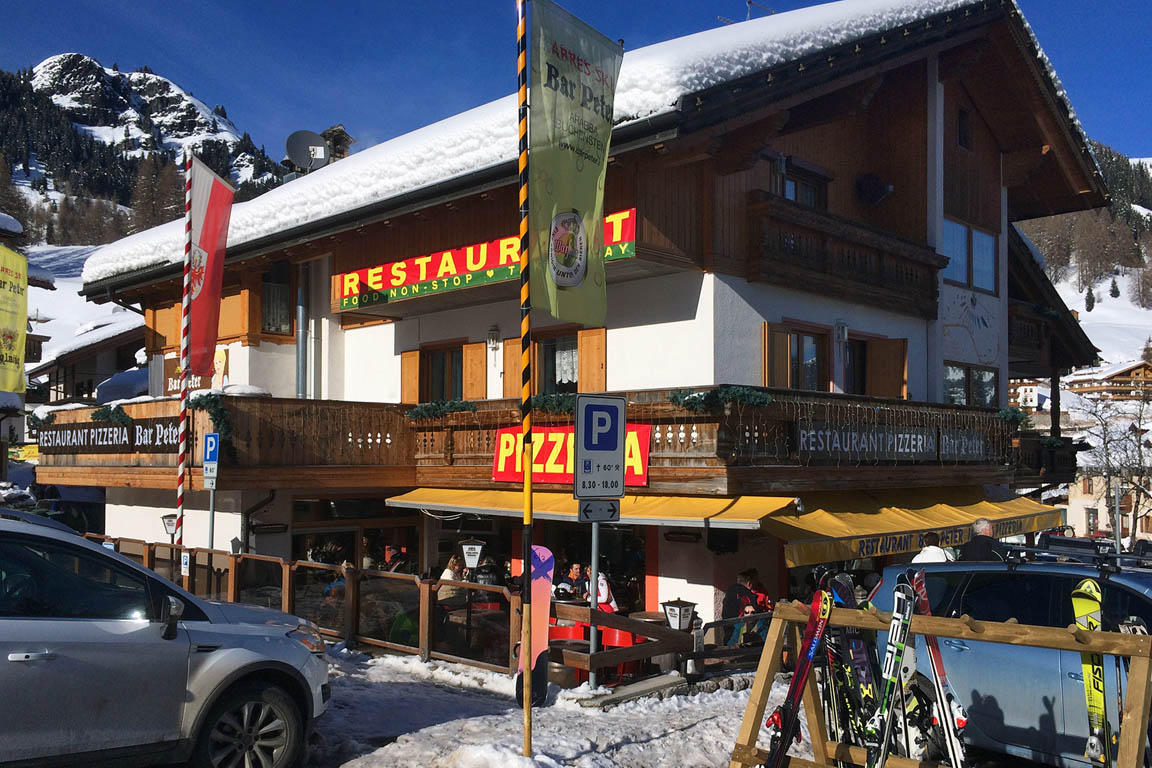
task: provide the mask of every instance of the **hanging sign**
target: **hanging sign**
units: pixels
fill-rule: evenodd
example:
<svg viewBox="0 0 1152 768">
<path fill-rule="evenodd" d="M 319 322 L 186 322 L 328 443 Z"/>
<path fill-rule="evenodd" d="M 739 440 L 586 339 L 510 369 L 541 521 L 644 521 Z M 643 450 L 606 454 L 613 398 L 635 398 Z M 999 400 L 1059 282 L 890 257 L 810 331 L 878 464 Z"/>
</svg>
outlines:
<svg viewBox="0 0 1152 768">
<path fill-rule="evenodd" d="M 0 390 L 15 393 L 26 392 L 25 359 L 26 329 L 28 324 L 27 301 L 28 278 L 27 273 L 27 259 L 22 255 L 0 244 Z"/>
<path fill-rule="evenodd" d="M 520 279 L 519 238 L 516 234 L 494 240 L 457 247 L 337 275 L 333 279 L 333 303 L 342 311 L 361 309 L 368 306 L 394 302 L 443 292 Z M 635 257 L 636 209 L 632 208 L 604 216 L 604 262 Z"/>
<path fill-rule="evenodd" d="M 571 486 L 574 480 L 573 465 L 575 450 L 574 426 L 533 427 L 533 482 L 563 484 Z M 648 468 L 652 426 L 647 424 L 627 424 L 624 437 L 624 485 L 641 487 L 648 485 Z M 523 441 L 521 427 L 498 429 L 493 464 L 493 479 L 497 481 L 522 482 Z"/>
</svg>

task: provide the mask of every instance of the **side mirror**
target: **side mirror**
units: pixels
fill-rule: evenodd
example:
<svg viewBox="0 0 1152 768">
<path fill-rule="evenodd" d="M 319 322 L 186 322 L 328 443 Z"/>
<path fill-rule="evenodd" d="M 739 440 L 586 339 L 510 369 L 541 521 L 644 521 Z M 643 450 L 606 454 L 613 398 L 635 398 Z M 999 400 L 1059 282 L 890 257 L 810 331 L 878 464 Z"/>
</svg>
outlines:
<svg viewBox="0 0 1152 768">
<path fill-rule="evenodd" d="M 161 637 L 166 640 L 173 640 L 177 635 L 177 625 L 181 618 L 184 610 L 184 602 L 173 596 L 166 596 L 161 606 L 161 620 L 165 627 Z"/>
</svg>

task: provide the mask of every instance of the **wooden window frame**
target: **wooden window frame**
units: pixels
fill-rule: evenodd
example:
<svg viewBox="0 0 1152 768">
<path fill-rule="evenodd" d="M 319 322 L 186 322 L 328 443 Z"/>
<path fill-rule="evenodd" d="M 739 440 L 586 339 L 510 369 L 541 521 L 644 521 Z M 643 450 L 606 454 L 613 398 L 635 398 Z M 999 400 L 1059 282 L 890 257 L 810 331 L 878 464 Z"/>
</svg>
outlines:
<svg viewBox="0 0 1152 768">
<path fill-rule="evenodd" d="M 834 178 L 830 172 L 818 165 L 795 157 L 771 153 L 764 156 L 772 163 L 770 187 L 771 192 L 779 197 L 802 207 L 823 212 L 828 211 L 828 186 Z M 810 205 L 801 202 L 799 190 L 801 184 L 807 184 L 815 188 L 816 205 Z M 786 196 L 786 183 L 790 181 L 797 185 L 797 193 L 795 199 Z"/>
<path fill-rule="evenodd" d="M 464 348 L 468 343 L 467 337 L 462 337 L 457 339 L 445 340 L 421 344 L 419 348 L 419 368 L 417 385 L 419 402 L 431 402 L 429 397 L 431 380 L 429 369 L 432 353 L 454 351 L 459 348 L 461 354 L 461 368 L 458 373 L 461 385 L 461 399 L 465 399 L 463 395 L 464 383 L 464 366 L 463 362 Z"/>
<path fill-rule="evenodd" d="M 830 326 L 787 318 L 783 318 L 779 323 L 765 322 L 762 333 L 762 386 L 784 389 L 789 389 L 799 392 L 833 392 L 835 387 L 834 376 L 834 351 L 833 347 L 834 329 Z M 818 375 L 823 385 L 822 389 L 810 390 L 793 387 L 791 379 L 791 337 L 796 334 L 808 335 L 820 337 L 823 347 Z M 789 348 L 787 364 L 787 381 L 783 384 L 773 381 L 773 370 L 779 363 L 773 359 L 772 332 L 789 334 Z"/>
<path fill-rule="evenodd" d="M 298 287 L 298 265 L 290 261 L 282 260 L 278 262 L 271 262 L 257 273 L 257 288 L 256 295 L 259 301 L 255 315 L 259 326 L 255 329 L 261 340 L 266 340 L 278 343 L 287 343 L 294 342 L 296 333 L 296 303 L 295 298 Z M 263 288 L 264 282 L 263 275 L 274 267 L 276 263 L 287 263 L 289 275 L 288 287 L 289 297 L 289 332 L 268 331 L 264 329 L 263 322 L 264 294 Z"/>
<path fill-rule="evenodd" d="M 966 267 L 966 279 L 962 282 L 943 276 L 943 283 L 991 296 L 999 297 L 1001 288 L 1000 281 L 1000 254 L 999 249 L 1000 235 L 982 227 L 974 225 L 953 216 L 945 216 L 946 220 L 964 227 L 966 231 L 965 241 L 967 262 Z M 990 289 L 979 287 L 974 284 L 973 232 L 978 232 L 990 236 L 993 241 L 993 258 L 994 289 Z"/>
<path fill-rule="evenodd" d="M 943 364 L 947 367 L 960 368 L 964 370 L 965 405 L 973 407 L 983 407 L 1000 408 L 1000 394 L 999 390 L 1000 380 L 1000 370 L 996 367 L 945 360 Z M 995 398 L 992 406 L 974 406 L 972 383 L 972 371 L 991 371 L 995 378 L 994 386 Z"/>
<path fill-rule="evenodd" d="M 579 333 L 585 329 L 583 325 L 577 324 L 566 324 L 558 326 L 552 326 L 532 331 L 532 361 L 534 380 L 534 394 L 539 394 L 543 392 L 543 387 L 540 342 L 545 340 L 571 336 L 577 340 L 577 352 L 579 356 Z M 579 391 L 580 383 L 578 374 L 577 385 L 577 391 Z M 579 372 L 579 361 L 577 367 Z"/>
</svg>

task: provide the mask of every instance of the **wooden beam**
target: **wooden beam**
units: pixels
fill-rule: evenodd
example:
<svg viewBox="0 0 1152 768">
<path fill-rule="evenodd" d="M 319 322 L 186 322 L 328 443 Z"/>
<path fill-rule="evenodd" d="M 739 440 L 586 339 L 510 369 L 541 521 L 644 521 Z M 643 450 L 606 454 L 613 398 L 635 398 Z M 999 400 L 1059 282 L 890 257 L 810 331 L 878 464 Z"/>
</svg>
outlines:
<svg viewBox="0 0 1152 768">
<path fill-rule="evenodd" d="M 866 110 L 884 82 L 884 76 L 879 74 L 840 90 L 800 105 L 791 110 L 789 122 L 781 128 L 780 134 L 789 134 L 846 118 Z"/>
<path fill-rule="evenodd" d="M 757 737 L 764 719 L 770 690 L 776 674 L 780 666 L 784 635 L 787 625 L 785 621 L 772 621 L 769 625 L 768 633 L 750 692 L 750 696 L 737 737 L 729 768 L 740 768 L 745 765 L 763 764 L 766 759 L 743 760 L 747 756 L 757 753 Z"/>
<path fill-rule="evenodd" d="M 1002 164 L 1003 184 L 1007 187 L 1015 187 L 1024 184 L 1044 165 L 1053 158 L 1050 144 L 1043 144 L 1038 147 L 1031 147 L 1008 152 L 1002 154 Z"/>
<path fill-rule="evenodd" d="M 943 82 L 964 78 L 967 74 L 988 52 L 992 48 L 987 38 L 981 38 L 960 46 L 944 51 L 940 54 L 939 73 L 939 79 Z"/>
</svg>

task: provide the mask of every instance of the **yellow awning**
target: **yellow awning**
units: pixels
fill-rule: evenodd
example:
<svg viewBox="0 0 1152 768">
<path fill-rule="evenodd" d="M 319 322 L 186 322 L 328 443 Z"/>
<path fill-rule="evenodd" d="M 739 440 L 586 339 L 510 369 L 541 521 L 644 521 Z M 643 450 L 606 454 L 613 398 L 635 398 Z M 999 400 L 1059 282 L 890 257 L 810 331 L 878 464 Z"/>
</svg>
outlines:
<svg viewBox="0 0 1152 768">
<path fill-rule="evenodd" d="M 621 521 L 635 524 L 756 530 L 761 529 L 761 519 L 793 503 L 794 497 L 747 496 L 738 498 L 667 496 L 627 496 L 621 503 Z M 422 488 L 386 500 L 388 506 L 413 508 L 444 513 L 473 513 L 522 518 L 522 493 L 518 491 L 499 491 Z M 577 518 L 577 502 L 568 493 L 533 493 L 534 518 L 573 521 Z"/>
<path fill-rule="evenodd" d="M 1022 497 L 1011 497 L 1001 501 L 992 501 L 982 488 L 959 487 L 898 490 L 814 493 L 800 495 L 802 511 L 791 505 L 772 512 L 762 521 L 764 530 L 786 540 L 785 557 L 788 567 L 918 551 L 923 546 L 922 535 L 930 530 L 939 534 L 942 546 L 961 546 L 971 537 L 971 523 L 978 518 L 987 518 L 992 524 L 995 538 L 1037 531 L 1063 524 L 1063 511 Z"/>
</svg>

